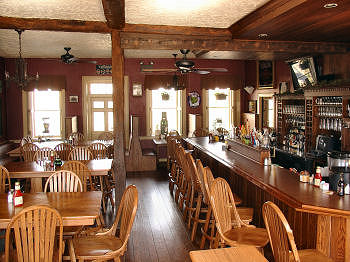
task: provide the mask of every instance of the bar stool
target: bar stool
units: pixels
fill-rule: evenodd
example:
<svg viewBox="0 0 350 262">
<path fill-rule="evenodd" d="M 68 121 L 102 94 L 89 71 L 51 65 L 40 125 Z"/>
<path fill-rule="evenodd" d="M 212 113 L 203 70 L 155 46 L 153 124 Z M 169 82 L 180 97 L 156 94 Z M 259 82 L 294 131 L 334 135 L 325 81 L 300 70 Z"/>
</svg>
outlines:
<svg viewBox="0 0 350 262">
<path fill-rule="evenodd" d="M 229 245 L 230 246 L 236 246 L 243 245 L 254 246 L 263 252 L 263 247 L 270 241 L 266 229 L 260 228 L 256 228 L 255 226 L 244 223 L 238 213 L 234 201 L 233 195 L 229 185 L 225 179 L 221 178 L 216 178 L 210 188 L 210 201 L 213 211 L 217 229 L 217 234 L 220 238 L 220 242 L 221 246 Z"/>
<path fill-rule="evenodd" d="M 208 211 L 204 222 L 201 228 L 202 237 L 200 244 L 200 248 L 203 249 L 205 245 L 205 241 L 208 240 L 210 241 L 209 247 L 212 248 L 214 242 L 217 242 L 217 238 L 215 236 L 215 220 L 213 216 L 212 210 L 209 199 L 209 193 L 210 195 L 209 189 L 212 184 L 214 180 L 214 177 L 209 167 L 204 167 L 199 159 L 196 163 L 201 184 L 203 185 L 203 189 L 204 194 L 203 203 L 208 207 Z M 248 224 L 252 221 L 253 215 L 253 208 L 245 207 L 236 207 L 237 211 L 242 221 Z M 236 205 L 241 205 L 242 201 L 237 195 L 233 193 L 234 201 Z M 207 233 L 210 226 L 210 234 Z M 235 223 L 235 220 L 232 222 Z M 231 210 L 232 212 L 232 206 Z"/>
<path fill-rule="evenodd" d="M 270 240 L 275 262 L 292 261 L 301 261 L 305 262 L 310 261 L 314 262 L 327 261 L 334 261 L 324 255 L 319 251 L 315 249 L 311 249 L 297 250 L 293 234 L 288 222 L 280 209 L 273 202 L 267 201 L 269 202 L 264 203 L 262 210 L 264 220 Z"/>
</svg>

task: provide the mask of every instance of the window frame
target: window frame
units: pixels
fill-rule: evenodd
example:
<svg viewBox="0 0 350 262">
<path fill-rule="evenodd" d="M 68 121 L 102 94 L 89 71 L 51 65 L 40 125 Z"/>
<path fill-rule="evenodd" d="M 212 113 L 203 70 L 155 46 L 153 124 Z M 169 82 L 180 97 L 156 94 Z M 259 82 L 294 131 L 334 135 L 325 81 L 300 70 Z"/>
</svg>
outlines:
<svg viewBox="0 0 350 262">
<path fill-rule="evenodd" d="M 241 90 L 234 90 L 230 89 L 229 92 L 229 98 L 228 96 L 229 102 L 229 126 L 231 127 L 232 125 L 237 126 L 239 125 L 241 117 L 240 114 L 240 102 Z M 203 129 L 209 130 L 210 132 L 209 119 L 209 90 L 207 89 L 202 89 L 202 98 L 203 125 Z M 221 88 L 217 88 L 219 89 L 218 92 Z"/>
<path fill-rule="evenodd" d="M 180 104 L 177 108 L 177 112 L 178 110 L 182 111 L 178 113 L 181 117 L 181 118 L 178 124 L 180 124 L 180 130 L 176 130 L 181 134 L 185 134 L 186 130 L 186 89 L 182 89 L 184 90 L 178 90 L 180 93 Z M 153 137 L 155 136 L 152 133 L 152 91 L 154 90 L 146 89 L 146 136 Z"/>
<path fill-rule="evenodd" d="M 33 124 L 29 123 L 30 118 L 31 120 L 30 114 L 32 113 L 28 103 L 29 97 L 29 93 L 34 91 L 35 90 L 28 91 L 22 90 L 22 104 L 23 126 L 23 137 L 28 135 L 34 138 L 36 138 L 39 136 L 34 136 L 33 132 L 33 127 L 30 126 Z M 60 132 L 60 137 L 59 137 L 54 136 L 49 138 L 58 139 L 63 139 L 65 136 L 65 89 L 60 89 L 62 90 L 52 90 L 55 91 L 59 91 L 59 99 L 60 99 L 59 103 L 60 107 L 60 127 L 61 125 Z M 47 91 L 45 90 L 38 90 L 41 91 Z"/>
</svg>

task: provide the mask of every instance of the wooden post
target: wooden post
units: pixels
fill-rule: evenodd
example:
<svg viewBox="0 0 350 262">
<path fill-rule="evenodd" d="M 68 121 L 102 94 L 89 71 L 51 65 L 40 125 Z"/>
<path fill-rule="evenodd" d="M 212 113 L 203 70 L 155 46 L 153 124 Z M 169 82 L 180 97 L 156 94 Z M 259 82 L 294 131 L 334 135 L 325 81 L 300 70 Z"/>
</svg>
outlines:
<svg viewBox="0 0 350 262">
<path fill-rule="evenodd" d="M 121 45 L 120 32 L 116 30 L 112 30 L 112 72 L 113 94 L 113 103 L 114 115 L 113 119 L 114 133 L 114 175 L 116 183 L 115 190 L 115 201 L 116 207 L 118 207 L 123 193 L 125 189 L 126 185 L 126 178 L 124 143 L 124 64 L 123 49 L 121 49 Z"/>
</svg>

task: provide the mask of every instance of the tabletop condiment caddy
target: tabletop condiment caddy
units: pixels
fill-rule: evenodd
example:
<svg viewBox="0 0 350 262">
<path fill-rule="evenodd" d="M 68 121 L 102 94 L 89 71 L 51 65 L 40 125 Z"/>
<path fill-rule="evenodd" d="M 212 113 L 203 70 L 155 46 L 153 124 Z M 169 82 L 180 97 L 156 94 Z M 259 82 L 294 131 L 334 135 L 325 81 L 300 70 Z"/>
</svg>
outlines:
<svg viewBox="0 0 350 262">
<path fill-rule="evenodd" d="M 312 174 L 307 171 L 303 171 L 299 172 L 294 168 L 290 168 L 290 171 L 294 174 L 299 175 L 299 181 L 304 183 L 308 183 L 323 190 L 324 191 L 329 191 L 329 184 L 324 181 L 322 181 L 321 168 L 322 167 L 317 166 L 316 170 L 315 175 Z M 349 189 L 349 185 L 345 185 L 343 176 L 342 174 L 338 183 L 337 191 L 336 191 L 339 196 L 343 196 L 346 194 L 350 194 Z"/>
</svg>

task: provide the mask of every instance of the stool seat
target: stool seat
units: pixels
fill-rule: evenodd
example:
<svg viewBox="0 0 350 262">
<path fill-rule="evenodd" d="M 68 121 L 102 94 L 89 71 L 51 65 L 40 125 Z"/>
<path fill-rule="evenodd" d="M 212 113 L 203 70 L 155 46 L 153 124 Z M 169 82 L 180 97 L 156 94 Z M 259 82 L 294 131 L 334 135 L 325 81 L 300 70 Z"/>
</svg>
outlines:
<svg viewBox="0 0 350 262">
<path fill-rule="evenodd" d="M 301 262 L 329 262 L 333 261 L 333 260 L 327 257 L 320 252 L 314 249 L 306 249 L 302 250 L 298 250 L 299 257 Z M 291 253 L 291 258 L 294 259 L 292 254 Z"/>
<path fill-rule="evenodd" d="M 261 228 L 249 227 L 242 227 L 238 228 L 234 228 L 228 231 L 224 232 L 224 236 L 231 241 L 233 242 L 229 244 L 229 241 L 227 241 L 229 245 L 235 246 L 240 245 L 248 245 L 258 247 L 264 247 L 269 241 L 268 234 L 266 230 L 266 229 Z"/>
</svg>

